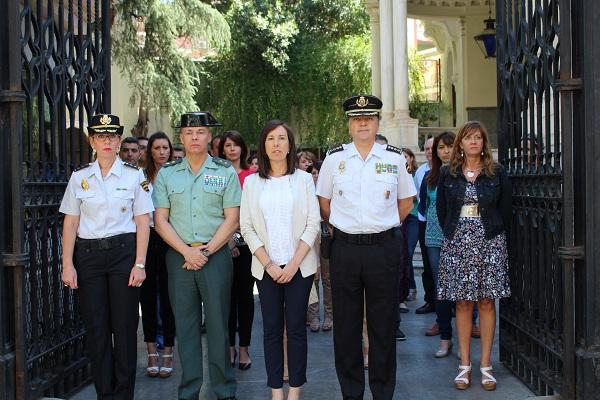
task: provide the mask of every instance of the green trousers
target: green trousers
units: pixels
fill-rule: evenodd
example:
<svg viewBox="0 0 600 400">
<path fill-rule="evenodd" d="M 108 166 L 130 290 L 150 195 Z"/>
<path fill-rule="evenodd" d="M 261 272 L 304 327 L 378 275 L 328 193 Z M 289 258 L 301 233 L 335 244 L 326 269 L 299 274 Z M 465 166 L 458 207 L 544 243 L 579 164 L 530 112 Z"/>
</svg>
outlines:
<svg viewBox="0 0 600 400">
<path fill-rule="evenodd" d="M 169 295 L 175 318 L 178 348 L 182 369 L 182 377 L 178 392 L 180 400 L 197 400 L 203 381 L 203 358 L 201 338 L 202 308 L 204 304 L 205 323 L 207 334 L 208 360 L 211 386 L 219 399 L 236 395 L 236 381 L 235 374 L 230 362 L 228 335 L 228 321 L 233 270 L 231 254 L 228 246 L 211 255 L 206 265 L 197 271 L 183 269 L 184 259 L 182 255 L 172 249 L 167 250 L 166 263 L 168 271 Z"/>
</svg>

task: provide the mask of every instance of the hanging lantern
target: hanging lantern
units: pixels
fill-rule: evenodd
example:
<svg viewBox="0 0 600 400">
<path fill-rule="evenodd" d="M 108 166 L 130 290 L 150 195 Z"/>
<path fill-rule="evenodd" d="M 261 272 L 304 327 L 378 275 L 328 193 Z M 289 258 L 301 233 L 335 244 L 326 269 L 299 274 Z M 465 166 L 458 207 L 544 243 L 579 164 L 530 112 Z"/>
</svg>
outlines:
<svg viewBox="0 0 600 400">
<path fill-rule="evenodd" d="M 488 0 L 489 12 L 488 19 L 484 19 L 485 28 L 482 32 L 474 37 L 475 40 L 478 46 L 486 58 L 496 58 L 496 38 L 495 19 L 492 18 L 491 11 L 491 4 Z"/>
</svg>

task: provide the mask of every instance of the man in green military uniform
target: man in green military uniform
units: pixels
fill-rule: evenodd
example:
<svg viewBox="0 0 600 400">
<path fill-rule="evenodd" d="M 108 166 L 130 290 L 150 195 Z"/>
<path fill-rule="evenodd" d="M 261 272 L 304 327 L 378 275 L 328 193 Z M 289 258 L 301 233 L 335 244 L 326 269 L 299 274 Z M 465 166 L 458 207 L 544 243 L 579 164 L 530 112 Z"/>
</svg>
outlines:
<svg viewBox="0 0 600 400">
<path fill-rule="evenodd" d="M 228 321 L 233 265 L 228 243 L 239 224 L 239 208 L 241 197 L 241 189 L 235 170 L 228 161 L 210 156 L 207 149 L 211 139 L 210 127 L 221 126 L 209 112 L 182 114 L 180 136 L 186 152 L 185 158 L 165 164 L 160 170 L 155 182 L 153 196 L 155 207 L 155 229 L 170 246 L 166 259 L 169 282 L 169 293 L 174 313 L 181 363 L 183 370 L 179 391 L 179 400 L 197 399 L 203 382 L 201 334 L 202 316 L 202 303 L 204 304 L 208 346 L 209 371 L 212 387 L 219 399 L 235 399 L 236 387 L 235 375 L 229 360 Z"/>
</svg>

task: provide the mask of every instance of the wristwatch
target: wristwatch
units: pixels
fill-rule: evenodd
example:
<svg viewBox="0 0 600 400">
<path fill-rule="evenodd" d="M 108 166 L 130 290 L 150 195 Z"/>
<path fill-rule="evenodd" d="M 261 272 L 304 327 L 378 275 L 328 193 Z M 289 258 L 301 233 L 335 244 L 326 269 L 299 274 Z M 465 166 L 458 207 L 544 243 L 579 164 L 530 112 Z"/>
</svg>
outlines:
<svg viewBox="0 0 600 400">
<path fill-rule="evenodd" d="M 208 258 L 212 253 L 211 254 L 210 250 L 206 249 L 202 250 L 201 252 L 204 256 Z"/>
<path fill-rule="evenodd" d="M 141 263 L 138 263 L 134 265 L 136 267 L 140 269 L 145 269 L 145 265 Z"/>
</svg>

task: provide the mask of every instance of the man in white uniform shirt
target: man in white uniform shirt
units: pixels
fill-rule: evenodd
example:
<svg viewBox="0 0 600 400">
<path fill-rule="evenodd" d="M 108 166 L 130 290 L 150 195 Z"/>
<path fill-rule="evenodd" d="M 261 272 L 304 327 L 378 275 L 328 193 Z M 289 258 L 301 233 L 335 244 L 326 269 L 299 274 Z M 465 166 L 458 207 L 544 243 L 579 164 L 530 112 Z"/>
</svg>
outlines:
<svg viewBox="0 0 600 400">
<path fill-rule="evenodd" d="M 335 365 L 344 399 L 362 399 L 365 389 L 361 341 L 364 301 L 370 341 L 369 356 L 369 383 L 374 400 L 392 399 L 395 386 L 396 364 L 396 349 L 395 332 L 397 324 L 399 272 L 402 248 L 402 237 L 397 228 L 412 208 L 416 191 L 412 178 L 406 171 L 406 161 L 399 148 L 375 143 L 382 103 L 376 96 L 360 95 L 348 99 L 342 104 L 347 116 L 352 143 L 338 146 L 330 150 L 322 166 L 317 185 L 317 190 L 322 216 L 333 228 L 333 238 L 330 259 L 333 307 L 335 316 L 334 339 Z"/>
</svg>

